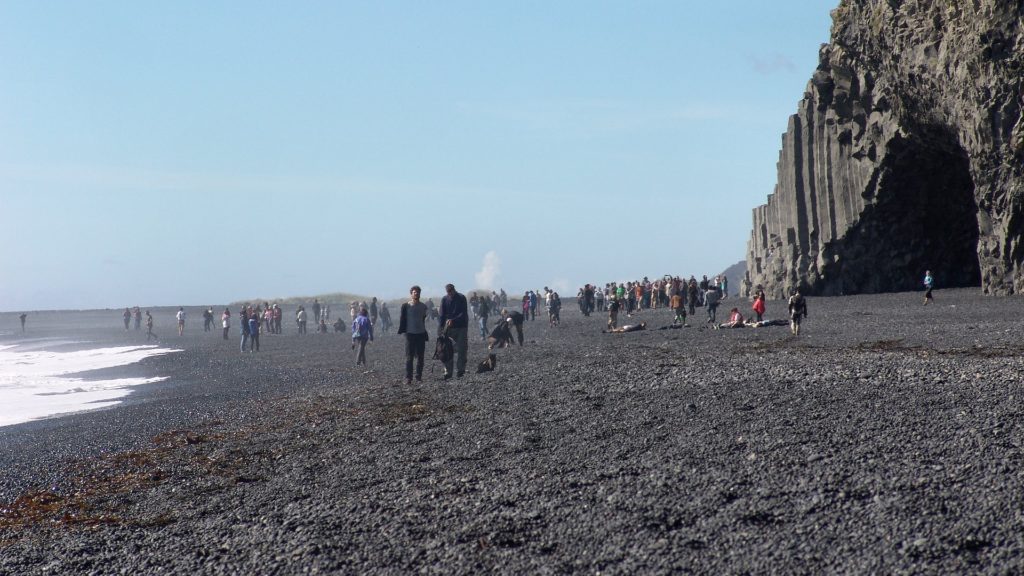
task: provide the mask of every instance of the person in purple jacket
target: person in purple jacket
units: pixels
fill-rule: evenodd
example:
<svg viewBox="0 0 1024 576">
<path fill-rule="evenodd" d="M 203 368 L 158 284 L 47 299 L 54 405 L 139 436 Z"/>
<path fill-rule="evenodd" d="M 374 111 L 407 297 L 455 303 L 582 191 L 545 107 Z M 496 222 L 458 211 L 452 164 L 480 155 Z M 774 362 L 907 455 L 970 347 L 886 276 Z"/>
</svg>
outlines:
<svg viewBox="0 0 1024 576">
<path fill-rule="evenodd" d="M 373 328 L 368 311 L 365 307 L 361 307 L 352 324 L 352 332 L 353 348 L 358 348 L 356 362 L 357 365 L 366 365 L 365 349 L 368 342 L 373 340 Z"/>
</svg>

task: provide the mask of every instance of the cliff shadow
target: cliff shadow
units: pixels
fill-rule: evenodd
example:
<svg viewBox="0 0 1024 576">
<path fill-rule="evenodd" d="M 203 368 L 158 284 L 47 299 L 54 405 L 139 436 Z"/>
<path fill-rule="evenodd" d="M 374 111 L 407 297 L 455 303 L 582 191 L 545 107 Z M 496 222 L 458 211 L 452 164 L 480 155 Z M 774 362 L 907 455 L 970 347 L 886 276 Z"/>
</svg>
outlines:
<svg viewBox="0 0 1024 576">
<path fill-rule="evenodd" d="M 931 270 L 938 287 L 980 287 L 981 280 L 977 249 L 979 233 L 975 188 L 967 155 L 953 132 L 942 126 L 927 126 L 915 130 L 907 136 L 890 139 L 885 159 L 874 175 L 872 184 L 863 191 L 867 206 L 858 221 L 841 240 L 826 247 L 824 280 L 814 291 L 823 294 L 873 293 L 911 290 L 920 287 L 925 270 Z"/>
</svg>

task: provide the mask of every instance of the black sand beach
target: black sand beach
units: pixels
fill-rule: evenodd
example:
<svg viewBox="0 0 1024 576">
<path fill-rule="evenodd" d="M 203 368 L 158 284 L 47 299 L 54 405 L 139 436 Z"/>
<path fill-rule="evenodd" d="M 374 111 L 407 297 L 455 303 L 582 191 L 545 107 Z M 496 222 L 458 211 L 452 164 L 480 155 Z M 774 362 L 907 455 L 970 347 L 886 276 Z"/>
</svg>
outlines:
<svg viewBox="0 0 1024 576">
<path fill-rule="evenodd" d="M 1004 573 L 1024 570 L 1024 409 L 1021 298 L 982 297 L 977 290 L 939 290 L 934 305 L 922 306 L 920 293 L 810 299 L 805 333 L 795 340 L 784 327 L 702 331 L 703 309 L 686 329 L 603 335 L 604 316 L 582 317 L 567 300 L 560 328 L 528 322 L 525 347 L 500 351 L 497 371 L 442 383 L 439 368 L 418 387 L 401 386 L 403 341 L 391 333 L 369 347 L 369 372 L 355 366 L 347 334 L 296 335 L 286 310 L 285 335 L 264 335 L 259 354 L 239 354 L 236 320 L 229 341 L 203 331 L 199 308 L 192 309 L 185 337 L 172 336 L 171 310 L 157 319 L 163 343 L 185 351 L 120 369 L 124 374 L 172 377 L 169 381 L 140 388 L 119 407 L 0 428 L 0 574 L 168 574 L 697 572 L 702 573 Z M 66 313 L 49 320 L 29 314 L 29 336 L 71 335 L 111 344 L 144 343 L 146 332 L 124 331 L 115 311 Z M 670 323 L 669 312 L 658 309 L 636 316 L 654 328 Z M 749 302 L 732 298 L 718 310 L 722 321 L 733 304 L 749 313 Z M 486 355 L 482 341 L 471 339 L 471 364 Z M 767 317 L 784 317 L 784 302 L 769 302 Z M 14 328 L 15 313 L 0 318 Z"/>
</svg>

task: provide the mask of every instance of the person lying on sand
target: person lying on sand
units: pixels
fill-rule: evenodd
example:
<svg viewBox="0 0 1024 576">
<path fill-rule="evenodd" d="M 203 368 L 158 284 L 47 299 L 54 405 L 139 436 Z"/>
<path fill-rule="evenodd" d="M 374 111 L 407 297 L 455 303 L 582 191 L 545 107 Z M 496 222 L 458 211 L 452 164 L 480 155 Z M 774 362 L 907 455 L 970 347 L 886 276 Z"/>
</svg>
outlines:
<svg viewBox="0 0 1024 576">
<path fill-rule="evenodd" d="M 602 330 L 602 333 L 624 333 L 638 331 L 646 329 L 646 322 L 642 322 L 636 325 L 625 325 L 621 327 L 617 328 L 613 328 L 608 330 Z"/>
<path fill-rule="evenodd" d="M 786 326 L 790 323 L 783 319 L 770 320 L 766 319 L 761 321 L 748 321 L 744 324 L 748 327 L 757 328 L 761 327 L 776 326 Z"/>
</svg>

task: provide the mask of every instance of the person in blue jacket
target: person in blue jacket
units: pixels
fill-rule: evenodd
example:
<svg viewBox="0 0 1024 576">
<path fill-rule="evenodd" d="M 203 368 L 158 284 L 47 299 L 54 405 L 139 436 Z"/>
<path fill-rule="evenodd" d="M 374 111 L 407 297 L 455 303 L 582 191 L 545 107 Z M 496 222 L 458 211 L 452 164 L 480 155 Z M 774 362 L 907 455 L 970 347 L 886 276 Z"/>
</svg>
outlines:
<svg viewBox="0 0 1024 576">
<path fill-rule="evenodd" d="M 373 328 L 368 311 L 365 307 L 361 307 L 357 315 L 352 323 L 352 348 L 358 348 L 356 362 L 357 365 L 366 365 L 365 349 L 368 342 L 373 340 Z"/>
<path fill-rule="evenodd" d="M 248 318 L 249 333 L 250 352 L 259 351 L 260 347 L 259 336 L 260 336 L 261 322 L 258 311 L 253 311 Z"/>
</svg>

